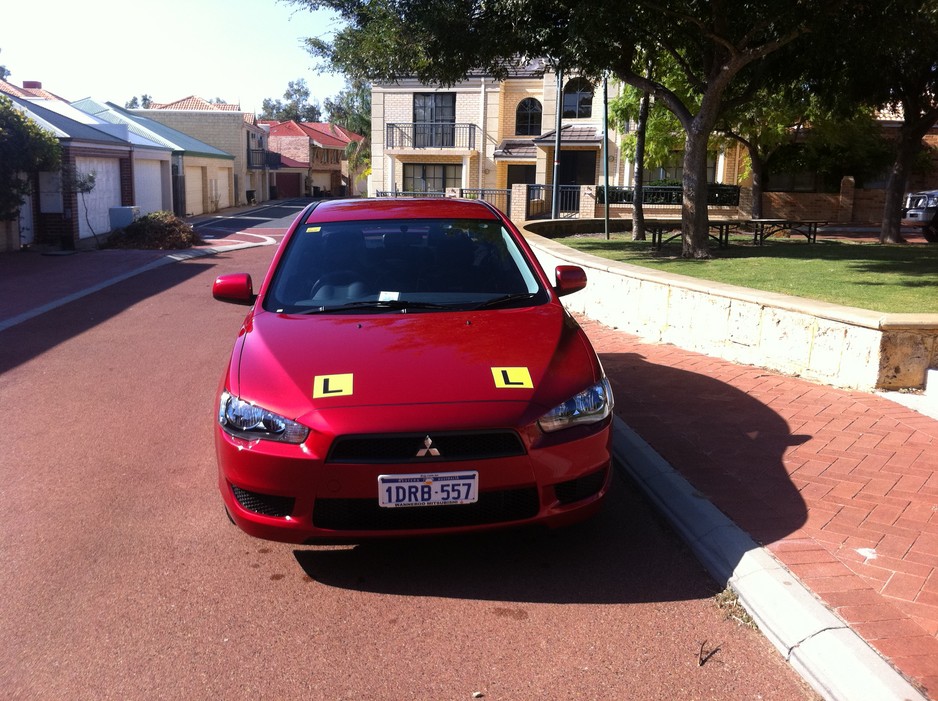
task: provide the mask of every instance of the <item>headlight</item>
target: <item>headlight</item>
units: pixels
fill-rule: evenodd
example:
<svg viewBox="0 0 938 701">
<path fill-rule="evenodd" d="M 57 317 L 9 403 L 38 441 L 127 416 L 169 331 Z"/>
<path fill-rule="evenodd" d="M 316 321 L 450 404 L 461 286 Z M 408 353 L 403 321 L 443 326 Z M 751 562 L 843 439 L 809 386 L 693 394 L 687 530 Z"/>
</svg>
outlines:
<svg viewBox="0 0 938 701">
<path fill-rule="evenodd" d="M 604 377 L 601 381 L 559 405 L 539 419 L 538 423 L 541 429 L 546 432 L 553 432 L 576 425 L 595 423 L 604 419 L 610 415 L 614 405 L 613 395 L 608 380 Z"/>
<path fill-rule="evenodd" d="M 300 444 L 307 438 L 309 431 L 305 426 L 238 398 L 224 390 L 220 399 L 218 414 L 218 421 L 223 430 L 232 435 L 247 440 L 263 439 L 294 444 Z"/>
</svg>

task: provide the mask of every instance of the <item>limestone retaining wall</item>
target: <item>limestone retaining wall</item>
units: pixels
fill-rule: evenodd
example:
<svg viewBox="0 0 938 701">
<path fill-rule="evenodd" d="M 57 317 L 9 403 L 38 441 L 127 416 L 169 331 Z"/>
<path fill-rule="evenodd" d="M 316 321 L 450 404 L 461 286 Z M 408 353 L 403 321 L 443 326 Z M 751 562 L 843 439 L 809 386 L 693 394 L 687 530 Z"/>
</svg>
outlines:
<svg viewBox="0 0 938 701">
<path fill-rule="evenodd" d="M 563 298 L 567 308 L 652 342 L 662 342 L 736 362 L 764 367 L 839 387 L 864 390 L 881 389 L 924 388 L 927 369 L 938 368 L 938 314 L 888 314 L 699 280 L 604 259 L 574 250 L 537 235 L 524 232 L 549 276 L 556 265 L 573 264 L 585 268 L 589 282 L 586 289 Z"/>
</svg>

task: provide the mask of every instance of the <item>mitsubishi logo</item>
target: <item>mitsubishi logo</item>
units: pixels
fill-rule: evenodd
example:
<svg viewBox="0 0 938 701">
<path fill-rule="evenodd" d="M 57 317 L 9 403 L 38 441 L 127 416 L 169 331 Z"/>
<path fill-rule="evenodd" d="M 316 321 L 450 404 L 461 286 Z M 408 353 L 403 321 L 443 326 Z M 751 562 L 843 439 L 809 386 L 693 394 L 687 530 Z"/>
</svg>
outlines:
<svg viewBox="0 0 938 701">
<path fill-rule="evenodd" d="M 432 439 L 427 435 L 423 442 L 424 448 L 418 450 L 416 457 L 421 457 L 432 456 L 436 457 L 440 456 L 439 450 L 433 447 L 432 448 L 433 443 Z"/>
</svg>

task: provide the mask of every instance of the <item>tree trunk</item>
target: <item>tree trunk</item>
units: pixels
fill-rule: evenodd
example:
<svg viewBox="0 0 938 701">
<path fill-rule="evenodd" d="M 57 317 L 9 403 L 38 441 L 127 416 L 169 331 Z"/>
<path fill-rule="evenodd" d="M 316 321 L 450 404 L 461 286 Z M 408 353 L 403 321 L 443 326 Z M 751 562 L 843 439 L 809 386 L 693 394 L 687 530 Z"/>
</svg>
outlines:
<svg viewBox="0 0 938 701">
<path fill-rule="evenodd" d="M 921 147 L 921 137 L 902 128 L 899 142 L 896 152 L 896 159 L 890 171 L 885 194 L 885 200 L 879 239 L 881 243 L 905 243 L 900 227 L 902 201 L 905 191 L 912 162 Z"/>
<path fill-rule="evenodd" d="M 765 163 L 755 148 L 748 149 L 751 164 L 752 178 L 752 194 L 751 217 L 755 219 L 763 218 L 763 195 L 765 183 L 765 172 L 766 168 Z"/>
<path fill-rule="evenodd" d="M 647 240 L 644 224 L 643 193 L 645 141 L 646 137 L 649 108 L 649 94 L 645 92 L 641 101 L 638 118 L 636 137 L 636 145 L 633 199 L 632 232 L 632 240 L 639 241 Z"/>
<path fill-rule="evenodd" d="M 707 150 L 709 130 L 688 129 L 683 162 L 682 242 L 682 258 L 702 259 L 710 257 L 708 238 L 709 229 L 708 220 Z"/>
</svg>

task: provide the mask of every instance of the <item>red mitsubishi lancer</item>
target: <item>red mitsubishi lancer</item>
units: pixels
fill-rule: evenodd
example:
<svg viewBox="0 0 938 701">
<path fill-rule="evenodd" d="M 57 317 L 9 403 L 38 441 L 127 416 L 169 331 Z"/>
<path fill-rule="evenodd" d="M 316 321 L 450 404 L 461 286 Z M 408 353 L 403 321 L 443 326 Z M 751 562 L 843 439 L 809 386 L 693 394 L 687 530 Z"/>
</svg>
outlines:
<svg viewBox="0 0 938 701">
<path fill-rule="evenodd" d="M 492 529 L 531 524 L 564 525 L 596 513 L 610 484 L 612 391 L 592 346 L 558 298 L 583 288 L 587 277 L 579 266 L 558 266 L 548 278 L 520 233 L 504 215 L 486 202 L 431 198 L 320 201 L 307 207 L 289 229 L 256 296 L 247 274 L 222 275 L 213 285 L 215 299 L 250 305 L 219 388 L 215 436 L 220 489 L 229 517 L 246 532 L 260 538 L 296 543 L 332 542 Z"/>
</svg>

